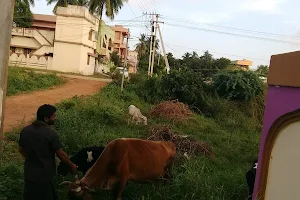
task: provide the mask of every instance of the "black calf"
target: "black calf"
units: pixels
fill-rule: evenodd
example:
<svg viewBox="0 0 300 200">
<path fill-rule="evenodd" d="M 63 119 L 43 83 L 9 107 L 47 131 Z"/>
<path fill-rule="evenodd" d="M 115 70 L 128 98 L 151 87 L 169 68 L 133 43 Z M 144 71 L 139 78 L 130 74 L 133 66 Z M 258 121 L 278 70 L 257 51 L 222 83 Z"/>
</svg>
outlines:
<svg viewBox="0 0 300 200">
<path fill-rule="evenodd" d="M 104 147 L 100 146 L 102 147 L 87 147 L 82 149 L 69 159 L 78 166 L 78 169 L 77 170 L 82 172 L 85 174 L 88 170 L 91 166 L 92 167 L 103 151 L 105 147 Z M 64 176 L 71 172 L 71 168 L 66 164 L 62 162 L 60 162 L 57 168 L 57 173 Z"/>
</svg>

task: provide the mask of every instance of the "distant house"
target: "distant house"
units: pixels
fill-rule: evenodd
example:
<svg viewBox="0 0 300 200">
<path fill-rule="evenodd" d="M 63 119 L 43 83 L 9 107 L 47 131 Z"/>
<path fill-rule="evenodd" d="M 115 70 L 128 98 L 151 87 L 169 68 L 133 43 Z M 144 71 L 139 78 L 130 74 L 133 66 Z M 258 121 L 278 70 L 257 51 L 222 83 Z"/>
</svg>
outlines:
<svg viewBox="0 0 300 200">
<path fill-rule="evenodd" d="M 244 59 L 242 60 L 238 60 L 232 61 L 233 66 L 239 69 L 241 69 L 247 71 L 251 68 L 249 67 L 252 66 L 253 62 L 252 64 L 252 61 Z"/>
<path fill-rule="evenodd" d="M 100 42 L 101 40 L 100 45 L 101 46 L 97 46 L 97 51 L 102 58 L 104 57 L 109 58 L 111 53 L 114 51 L 114 43 L 115 33 L 114 28 L 107 25 L 102 20 L 100 35 L 101 33 Z"/>
<path fill-rule="evenodd" d="M 123 37 L 129 34 L 128 29 L 121 26 L 110 27 L 102 21 L 101 26 L 101 32 L 99 37 L 98 32 L 99 19 L 92 15 L 86 7 L 71 5 L 66 7 L 57 7 L 56 16 L 50 15 L 34 14 L 31 28 L 14 27 L 12 30 L 12 36 L 10 48 L 10 65 L 15 65 L 33 68 L 45 69 L 66 72 L 79 73 L 85 75 L 91 75 L 96 72 L 101 73 L 107 70 L 107 66 L 100 62 L 103 58 L 107 60 L 112 52 L 115 51 L 124 59 L 127 44 Z"/>
<path fill-rule="evenodd" d="M 128 69 L 129 73 L 135 73 L 133 74 L 137 73 L 138 56 L 138 52 L 134 51 L 128 51 L 128 58 L 127 56 L 128 62 Z"/>
<path fill-rule="evenodd" d="M 120 25 L 115 25 L 114 28 L 115 35 L 114 42 L 114 49 L 120 56 L 123 61 L 125 57 L 125 53 L 127 44 L 125 38 L 125 37 L 130 35 L 129 32 L 129 30 Z"/>
<path fill-rule="evenodd" d="M 34 14 L 33 17 L 34 21 L 31 28 L 14 27 L 11 34 L 10 55 L 10 64 L 15 65 L 31 67 L 36 68 L 52 68 L 52 59 L 54 42 L 56 22 L 56 16 L 46 15 L 38 15 Z"/>
</svg>

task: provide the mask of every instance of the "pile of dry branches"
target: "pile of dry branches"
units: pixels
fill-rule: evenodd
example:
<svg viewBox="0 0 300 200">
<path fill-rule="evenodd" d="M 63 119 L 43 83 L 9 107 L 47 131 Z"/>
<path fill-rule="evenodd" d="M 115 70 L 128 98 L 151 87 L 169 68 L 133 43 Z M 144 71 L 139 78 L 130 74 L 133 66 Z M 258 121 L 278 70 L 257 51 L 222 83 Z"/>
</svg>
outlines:
<svg viewBox="0 0 300 200">
<path fill-rule="evenodd" d="M 180 156 L 190 156 L 195 155 L 198 153 L 210 157 L 214 157 L 214 154 L 211 147 L 205 142 L 200 141 L 190 138 L 187 136 L 181 136 L 173 133 L 172 128 L 168 125 L 157 125 L 150 128 L 150 136 L 147 140 L 160 141 L 171 141 L 175 144 L 177 151 L 177 155 Z"/>
<path fill-rule="evenodd" d="M 174 101 L 166 101 L 159 104 L 151 111 L 150 115 L 156 117 L 164 117 L 162 118 L 170 119 L 175 121 L 179 121 L 189 119 L 192 114 L 192 112 L 188 107 L 188 106 L 182 103 L 177 100 L 172 100 Z"/>
</svg>

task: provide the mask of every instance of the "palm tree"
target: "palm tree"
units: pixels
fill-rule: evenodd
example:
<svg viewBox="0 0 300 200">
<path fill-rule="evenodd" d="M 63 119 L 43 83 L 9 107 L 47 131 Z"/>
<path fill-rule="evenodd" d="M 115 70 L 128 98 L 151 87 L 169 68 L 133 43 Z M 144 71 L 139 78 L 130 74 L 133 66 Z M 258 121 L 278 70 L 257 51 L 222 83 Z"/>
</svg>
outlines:
<svg viewBox="0 0 300 200">
<path fill-rule="evenodd" d="M 145 34 L 141 34 L 141 35 L 139 39 L 139 44 L 138 42 L 135 46 L 135 51 L 139 52 L 138 53 L 138 59 L 140 60 L 141 57 L 145 54 L 146 54 L 148 48 L 147 45 L 147 40 Z"/>
<path fill-rule="evenodd" d="M 102 19 L 104 8 L 106 11 L 106 16 L 113 20 L 115 16 L 115 14 L 117 14 L 122 7 L 123 6 L 123 2 L 127 2 L 129 0 L 90 0 L 89 3 L 89 8 L 90 12 L 98 16 L 99 18 L 98 34 L 99 36 L 101 35 L 101 29 Z M 101 39 L 101 37 L 99 37 L 98 41 L 97 42 L 97 47 L 100 47 Z"/>
<path fill-rule="evenodd" d="M 34 0 L 22 0 L 17 2 L 23 2 L 27 5 L 31 5 L 34 6 L 35 4 Z"/>
<path fill-rule="evenodd" d="M 149 53 L 150 46 L 151 42 L 151 37 L 146 37 L 145 34 L 141 34 L 141 35 L 139 39 L 139 44 L 138 42 L 135 46 L 135 51 L 139 52 L 138 53 L 139 60 L 142 56 L 148 55 Z M 159 42 L 158 38 L 155 42 L 155 48 L 158 49 L 159 49 Z"/>
<path fill-rule="evenodd" d="M 56 3 L 53 9 L 53 11 L 54 15 L 56 11 L 58 6 L 65 7 L 69 4 L 72 5 L 78 5 L 78 1 L 76 0 L 47 0 L 47 5 L 49 5 L 56 2 Z M 33 0 L 29 0 L 31 1 Z"/>
<path fill-rule="evenodd" d="M 184 54 L 182 58 L 185 60 L 190 58 L 192 55 L 188 52 Z"/>
<path fill-rule="evenodd" d="M 13 17 L 14 26 L 20 27 L 27 28 L 31 27 L 33 19 L 33 15 L 30 9 L 30 5 L 28 3 L 30 2 L 26 2 L 22 0 L 16 0 L 14 10 L 14 19 Z"/>
<path fill-rule="evenodd" d="M 87 0 L 77 0 L 77 4 L 75 5 L 81 6 L 88 7 L 88 5 L 89 1 Z"/>
</svg>

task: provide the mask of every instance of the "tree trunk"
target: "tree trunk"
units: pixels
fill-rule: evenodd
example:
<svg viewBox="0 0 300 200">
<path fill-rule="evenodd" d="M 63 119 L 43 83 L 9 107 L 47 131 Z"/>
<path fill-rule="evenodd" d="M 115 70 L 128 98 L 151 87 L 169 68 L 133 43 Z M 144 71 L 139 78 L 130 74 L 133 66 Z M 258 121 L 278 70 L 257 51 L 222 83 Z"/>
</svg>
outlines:
<svg viewBox="0 0 300 200">
<path fill-rule="evenodd" d="M 96 50 L 98 54 L 100 54 L 101 42 L 102 41 L 101 32 L 102 19 L 103 9 L 104 5 L 102 5 L 99 9 L 98 15 L 99 17 L 98 33 L 98 37 Z"/>
<path fill-rule="evenodd" d="M 99 18 L 98 32 L 98 36 L 96 48 L 96 53 L 98 53 L 98 64 L 96 64 L 95 63 L 94 72 L 94 76 L 96 73 L 97 65 L 99 65 L 100 60 L 100 56 L 99 55 L 100 55 L 101 43 L 102 39 L 101 34 L 102 16 L 103 10 L 103 4 L 99 10 L 98 14 Z"/>
</svg>

